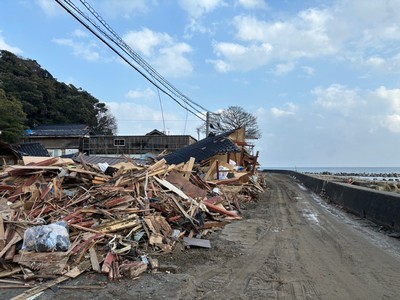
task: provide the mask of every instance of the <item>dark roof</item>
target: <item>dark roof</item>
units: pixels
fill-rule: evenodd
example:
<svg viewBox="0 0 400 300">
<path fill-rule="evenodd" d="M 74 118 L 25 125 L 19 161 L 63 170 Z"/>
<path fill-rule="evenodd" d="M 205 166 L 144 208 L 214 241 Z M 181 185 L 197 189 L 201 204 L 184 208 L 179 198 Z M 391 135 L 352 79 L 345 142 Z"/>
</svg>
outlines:
<svg viewBox="0 0 400 300">
<path fill-rule="evenodd" d="M 18 159 L 20 159 L 22 158 L 20 153 L 12 147 L 12 145 L 0 141 L 0 155 L 12 155 Z M 2 161 L 0 161 L 0 165 L 2 165 Z"/>
<path fill-rule="evenodd" d="M 169 164 L 177 164 L 189 161 L 190 157 L 194 157 L 196 162 L 199 162 L 207 159 L 213 156 L 230 152 L 239 152 L 241 151 L 233 141 L 228 138 L 228 137 L 234 130 L 215 136 L 210 136 L 204 139 L 178 150 L 163 157 L 167 162 Z"/>
<path fill-rule="evenodd" d="M 40 143 L 31 142 L 33 143 L 28 143 L 18 144 L 12 145 L 12 148 L 18 152 L 22 156 L 42 156 L 49 157 L 50 155 L 45 147 Z"/>
<path fill-rule="evenodd" d="M 153 135 L 160 136 L 166 136 L 166 134 L 156 129 L 152 130 L 151 132 L 147 133 L 146 132 L 146 136 L 155 136 Z"/>
<path fill-rule="evenodd" d="M 92 156 L 82 155 L 82 157 L 85 163 L 88 164 L 93 165 L 101 163 L 108 163 L 108 165 L 114 165 L 123 162 L 127 162 L 132 161 L 132 159 L 125 157 L 114 157 L 96 156 Z M 80 163 L 80 160 L 79 156 L 76 156 L 72 158 L 72 159 L 77 162 Z"/>
<path fill-rule="evenodd" d="M 41 125 L 34 128 L 26 131 L 26 134 L 30 136 L 71 136 L 69 137 L 78 136 L 84 136 L 90 133 L 90 129 L 89 126 L 82 124 L 65 124 L 61 125 Z"/>
</svg>

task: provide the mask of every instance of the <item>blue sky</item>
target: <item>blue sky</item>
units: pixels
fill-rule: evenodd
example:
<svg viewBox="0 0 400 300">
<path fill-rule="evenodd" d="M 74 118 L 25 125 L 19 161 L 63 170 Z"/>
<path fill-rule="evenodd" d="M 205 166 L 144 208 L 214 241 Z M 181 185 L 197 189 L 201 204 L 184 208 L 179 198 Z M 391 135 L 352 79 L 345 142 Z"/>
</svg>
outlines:
<svg viewBox="0 0 400 300">
<path fill-rule="evenodd" d="M 262 166 L 302 167 L 307 166 L 399 166 L 400 132 L 400 0 L 339 0 L 335 1 L 257 0 L 97 0 L 88 2 L 127 43 L 169 81 L 191 99 L 213 112 L 236 105 L 257 116 L 262 138 L 254 142 L 259 153 Z M 54 0 L 3 0 L 0 5 L 0 49 L 6 49 L 25 58 L 34 59 L 60 81 L 80 87 L 108 105 L 118 122 L 119 135 L 144 134 L 154 129 L 164 130 L 159 99 L 156 88 L 125 63 L 59 6 Z M 189 114 L 165 95 L 161 94 L 166 131 L 170 134 L 189 134 L 197 138 L 196 128 L 202 123 L 194 116 Z"/>
</svg>

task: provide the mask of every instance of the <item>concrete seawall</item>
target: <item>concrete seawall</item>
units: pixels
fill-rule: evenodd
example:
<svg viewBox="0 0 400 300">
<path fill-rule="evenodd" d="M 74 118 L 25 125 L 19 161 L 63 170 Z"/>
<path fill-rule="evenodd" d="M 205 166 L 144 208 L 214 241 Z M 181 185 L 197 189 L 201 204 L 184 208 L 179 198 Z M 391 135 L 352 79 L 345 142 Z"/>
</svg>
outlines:
<svg viewBox="0 0 400 300">
<path fill-rule="evenodd" d="M 300 181 L 309 189 L 317 194 L 322 194 L 330 201 L 341 206 L 348 211 L 360 217 L 365 218 L 375 223 L 395 230 L 400 231 L 400 195 L 392 193 L 386 192 L 373 191 L 367 188 L 340 183 L 328 181 L 293 171 L 281 170 L 266 170 L 266 172 L 275 173 L 281 173 L 296 177 Z"/>
</svg>

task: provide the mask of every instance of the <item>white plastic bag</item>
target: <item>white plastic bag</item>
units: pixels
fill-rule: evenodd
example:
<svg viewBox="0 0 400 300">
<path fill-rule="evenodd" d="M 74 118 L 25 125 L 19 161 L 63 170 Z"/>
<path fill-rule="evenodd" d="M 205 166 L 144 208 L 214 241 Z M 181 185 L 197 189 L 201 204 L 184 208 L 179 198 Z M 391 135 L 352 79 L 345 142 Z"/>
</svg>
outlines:
<svg viewBox="0 0 400 300">
<path fill-rule="evenodd" d="M 25 232 L 23 241 L 22 250 L 40 252 L 66 251 L 70 248 L 70 243 L 68 231 L 66 222 L 58 222 L 53 224 L 37 226 L 28 228 Z"/>
</svg>

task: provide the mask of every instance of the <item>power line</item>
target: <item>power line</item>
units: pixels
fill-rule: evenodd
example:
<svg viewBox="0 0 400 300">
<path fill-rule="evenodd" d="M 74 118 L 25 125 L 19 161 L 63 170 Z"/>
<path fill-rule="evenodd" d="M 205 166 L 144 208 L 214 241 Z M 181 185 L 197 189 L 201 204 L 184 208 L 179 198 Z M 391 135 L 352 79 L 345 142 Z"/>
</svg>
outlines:
<svg viewBox="0 0 400 300">
<path fill-rule="evenodd" d="M 155 86 L 162 91 L 183 108 L 187 110 L 187 107 L 178 101 L 175 97 L 165 90 L 158 85 L 157 83 L 150 79 L 150 77 L 145 74 L 134 65 L 116 49 L 102 37 L 91 27 L 81 19 L 81 17 L 85 18 L 88 22 L 92 24 L 100 33 L 109 39 L 118 46 L 118 45 L 104 30 L 97 26 L 97 24 L 92 20 L 76 6 L 73 2 L 69 0 L 65 0 L 70 7 L 77 12 L 77 14 L 61 3 L 57 0 L 56 0 L 61 6 L 84 26 L 90 31 L 104 43 L 119 56 L 132 67 L 137 71 L 151 83 Z M 192 111 L 188 110 L 193 114 L 200 119 L 204 121 L 205 120 Z M 129 56 L 129 53 L 124 49 L 119 46 L 119 48 Z"/>
<path fill-rule="evenodd" d="M 101 17 L 85 0 L 79 0 L 86 8 L 103 26 L 109 33 L 99 26 L 88 15 L 82 11 L 70 0 L 55 0 L 58 4 L 98 38 L 114 52 L 158 89 L 168 96 L 188 112 L 191 113 L 204 122 L 206 120 L 200 116 L 205 116 L 204 112 L 200 111 L 197 107 L 198 107 L 204 111 L 210 111 L 190 99 L 182 93 L 174 86 L 163 77 L 132 49 L 125 43 L 122 39 Z M 122 54 L 124 53 L 144 70 L 141 70 Z M 114 47 L 110 42 L 117 46 L 123 53 Z M 188 108 L 189 105 L 192 109 Z M 110 41 L 109 43 L 106 39 Z"/>
<path fill-rule="evenodd" d="M 161 112 L 163 124 L 163 131 L 165 134 L 166 130 L 165 121 L 163 108 L 161 98 L 161 96 L 158 88 L 157 87 L 157 92 L 160 105 Z"/>
<path fill-rule="evenodd" d="M 128 45 L 125 42 L 107 23 L 87 2 L 86 0 L 79 0 L 92 14 L 115 38 L 118 41 L 117 46 L 121 46 L 131 54 L 137 63 L 141 66 L 158 81 L 172 91 L 183 100 L 194 104 L 202 109 L 207 111 L 208 110 L 191 100 L 186 96 L 182 93 L 174 86 L 163 77 L 149 64 L 136 52 Z M 93 24 L 93 25 L 97 27 L 97 24 Z M 198 112 L 203 114 L 202 112 L 198 111 Z"/>
</svg>

